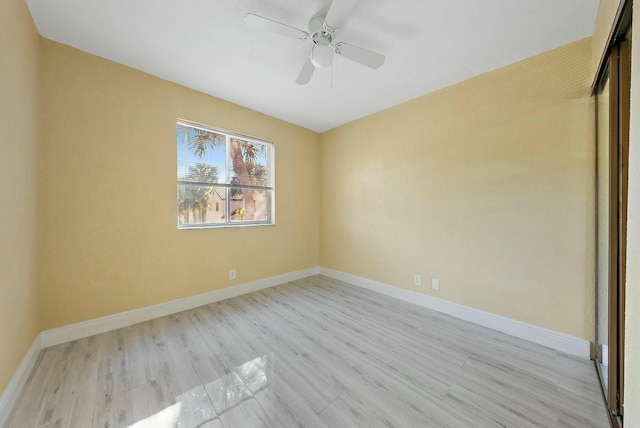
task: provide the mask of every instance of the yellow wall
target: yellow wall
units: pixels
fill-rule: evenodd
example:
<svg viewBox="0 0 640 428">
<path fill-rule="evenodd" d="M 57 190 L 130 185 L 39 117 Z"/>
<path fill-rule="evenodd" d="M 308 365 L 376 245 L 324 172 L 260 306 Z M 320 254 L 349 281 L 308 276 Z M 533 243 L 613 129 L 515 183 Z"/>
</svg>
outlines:
<svg viewBox="0 0 640 428">
<path fill-rule="evenodd" d="M 42 166 L 39 206 L 41 218 L 40 278 L 43 296 L 43 329 L 50 328 L 154 304 L 319 265 L 319 214 L 317 208 L 319 187 L 319 138 L 318 134 L 56 43 L 42 40 L 43 86 L 43 139 L 40 154 Z M 276 152 L 276 225 L 233 229 L 176 230 L 176 121 L 178 117 L 273 141 Z M 228 271 L 237 268 L 237 281 L 228 281 Z"/>
<path fill-rule="evenodd" d="M 39 331 L 39 302 L 36 278 L 36 185 L 37 161 L 36 152 L 38 133 L 38 50 L 39 38 L 26 5 L 21 0 L 3 0 L 0 4 L 0 129 L 2 133 L 0 137 L 0 324 L 2 331 L 0 350 L 0 393 L 3 391 Z"/>
<path fill-rule="evenodd" d="M 608 38 L 614 23 L 615 17 L 620 4 L 622 0 L 600 0 L 599 6 L 598 10 L 592 38 L 592 77 L 594 76 L 607 44 Z"/>
<path fill-rule="evenodd" d="M 494 313 L 592 340 L 594 325 L 594 172 L 595 158 L 593 101 L 588 97 L 591 80 L 591 41 L 587 38 L 340 127 L 322 135 L 321 265 Z M 423 274 L 423 288 L 412 286 L 412 273 Z M 441 292 L 431 292 L 430 278 L 440 278 Z"/>
</svg>

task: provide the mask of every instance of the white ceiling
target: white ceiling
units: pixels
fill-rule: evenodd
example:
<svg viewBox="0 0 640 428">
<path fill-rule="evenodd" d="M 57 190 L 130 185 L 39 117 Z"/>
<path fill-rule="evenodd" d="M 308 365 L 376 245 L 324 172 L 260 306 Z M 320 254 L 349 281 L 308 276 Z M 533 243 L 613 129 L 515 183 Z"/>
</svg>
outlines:
<svg viewBox="0 0 640 428">
<path fill-rule="evenodd" d="M 591 35 L 599 0 L 359 0 L 333 41 L 343 41 L 386 55 L 385 65 L 374 71 L 341 57 L 333 57 L 333 87 L 329 70 L 318 70 L 307 86 L 296 85 L 295 80 L 313 44 L 249 28 L 243 21 L 244 14 L 253 13 L 305 30 L 310 17 L 329 8 L 330 0 L 56 0 L 27 0 L 36 25 L 42 36 L 185 86 L 238 104 L 315 131 L 321 132 L 480 74 Z"/>
</svg>

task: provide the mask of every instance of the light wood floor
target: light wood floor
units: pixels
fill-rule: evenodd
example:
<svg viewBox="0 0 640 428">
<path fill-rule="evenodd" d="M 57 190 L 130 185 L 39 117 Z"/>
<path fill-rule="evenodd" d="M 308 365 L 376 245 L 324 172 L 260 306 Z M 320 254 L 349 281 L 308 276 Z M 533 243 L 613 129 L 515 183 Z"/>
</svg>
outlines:
<svg viewBox="0 0 640 428">
<path fill-rule="evenodd" d="M 552 350 L 369 291 L 320 276 L 316 276 L 44 350 L 8 422 L 8 427 L 241 427 L 465 427 L 608 427 L 608 422 L 593 363 L 562 355 Z"/>
</svg>

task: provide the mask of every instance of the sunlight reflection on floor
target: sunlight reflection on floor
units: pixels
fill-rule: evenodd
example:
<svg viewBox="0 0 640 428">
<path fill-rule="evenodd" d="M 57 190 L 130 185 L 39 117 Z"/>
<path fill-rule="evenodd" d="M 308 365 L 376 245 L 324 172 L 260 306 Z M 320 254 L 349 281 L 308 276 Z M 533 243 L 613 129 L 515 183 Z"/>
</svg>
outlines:
<svg viewBox="0 0 640 428">
<path fill-rule="evenodd" d="M 273 359 L 272 355 L 266 355 L 246 362 L 225 375 L 204 385 L 199 385 L 175 397 L 175 404 L 168 407 L 129 426 L 128 428 L 143 428 L 150 427 L 157 428 L 191 426 L 196 426 L 213 420 L 223 413 L 241 404 L 269 384 L 270 379 L 268 361 Z"/>
</svg>

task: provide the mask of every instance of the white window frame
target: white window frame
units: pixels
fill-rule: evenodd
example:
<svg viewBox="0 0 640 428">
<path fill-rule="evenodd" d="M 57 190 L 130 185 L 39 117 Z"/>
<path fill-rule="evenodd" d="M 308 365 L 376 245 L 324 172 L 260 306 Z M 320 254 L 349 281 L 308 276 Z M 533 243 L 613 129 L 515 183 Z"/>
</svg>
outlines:
<svg viewBox="0 0 640 428">
<path fill-rule="evenodd" d="M 275 146 L 273 142 L 224 130 L 214 127 L 182 119 L 177 119 L 176 125 L 178 125 L 195 128 L 225 136 L 225 177 L 224 182 L 212 184 L 209 183 L 206 185 L 218 188 L 225 188 L 225 221 L 217 223 L 181 224 L 177 221 L 179 230 L 205 229 L 212 228 L 225 228 L 246 227 L 275 225 Z M 231 184 L 232 172 L 230 166 L 230 141 L 232 138 L 246 141 L 246 142 L 264 145 L 268 149 L 266 154 L 268 175 L 267 182 L 267 186 L 259 186 L 235 184 Z M 236 189 L 244 189 L 265 190 L 267 197 L 267 216 L 266 220 L 245 221 L 231 221 L 231 188 Z M 176 200 L 178 197 L 177 190 L 179 186 L 176 186 Z M 176 134 L 176 149 L 178 143 Z M 178 179 L 177 185 L 181 184 Z"/>
</svg>

